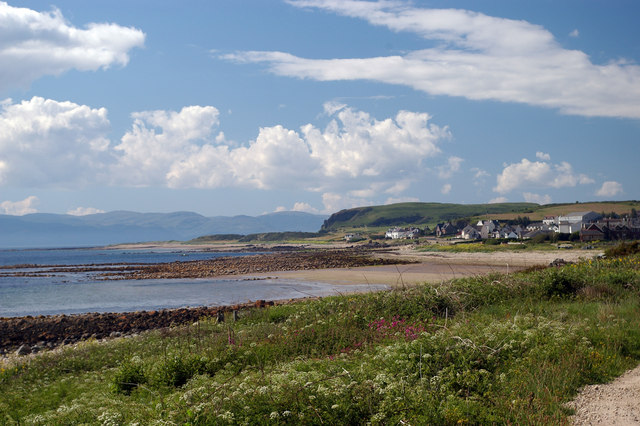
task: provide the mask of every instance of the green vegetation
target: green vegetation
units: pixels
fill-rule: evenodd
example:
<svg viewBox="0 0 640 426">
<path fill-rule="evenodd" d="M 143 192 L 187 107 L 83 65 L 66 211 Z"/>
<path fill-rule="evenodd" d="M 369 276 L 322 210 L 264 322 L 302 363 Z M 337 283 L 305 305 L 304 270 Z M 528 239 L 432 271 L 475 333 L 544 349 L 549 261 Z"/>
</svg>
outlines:
<svg viewBox="0 0 640 426">
<path fill-rule="evenodd" d="M 635 241 L 623 242 L 617 245 L 610 247 L 604 251 L 605 256 L 610 258 L 622 256 L 627 256 L 640 253 L 640 241 Z"/>
<path fill-rule="evenodd" d="M 628 214 L 632 216 L 640 207 L 640 201 L 634 200 L 628 201 L 613 201 L 554 204 L 535 206 L 532 210 L 532 212 L 527 214 L 531 220 L 536 221 L 542 220 L 546 216 L 557 216 L 579 211 L 594 211 L 598 213 L 604 213 L 607 215 L 614 213 L 620 215 L 624 215 Z M 512 213 L 510 213 L 492 216 L 492 218 L 499 220 L 506 220 L 516 218 Z"/>
<path fill-rule="evenodd" d="M 334 231 L 341 228 L 353 228 L 366 226 L 371 227 L 383 227 L 413 225 L 427 225 L 432 226 L 441 222 L 455 221 L 459 219 L 507 213 L 513 213 L 515 218 L 518 214 L 529 213 L 539 207 L 537 204 L 527 203 L 469 204 L 421 203 L 401 203 L 379 206 L 353 208 L 335 213 L 324 223 L 322 229 L 328 231 Z"/>
<path fill-rule="evenodd" d="M 209 235 L 203 236 L 190 240 L 185 243 L 190 244 L 202 244 L 220 242 L 225 242 L 238 241 L 245 236 L 241 234 L 217 234 L 215 235 Z"/>
<path fill-rule="evenodd" d="M 301 241 L 326 237 L 326 233 L 288 231 L 283 232 L 274 232 L 251 234 L 246 235 L 236 234 L 231 234 L 209 235 L 196 238 L 187 242 L 187 244 L 196 244 L 236 242 L 241 243 L 268 242 L 292 242 Z"/>
<path fill-rule="evenodd" d="M 565 422 L 571 411 L 564 406 L 583 384 L 605 382 L 640 362 L 640 254 L 636 254 L 514 274 L 485 276 L 385 292 L 334 297 L 249 311 L 237 322 L 216 323 L 210 320 L 102 343 L 88 342 L 59 352 L 40 355 L 0 368 L 0 423 L 5 424 L 338 424 L 459 424 L 557 424 Z"/>
<path fill-rule="evenodd" d="M 286 232 L 272 232 L 246 235 L 238 241 L 241 242 L 276 242 L 293 241 L 322 237 L 323 233 L 303 232 L 288 231 Z"/>
<path fill-rule="evenodd" d="M 352 208 L 335 213 L 328 218 L 323 225 L 322 229 L 328 231 L 335 231 L 341 229 L 350 229 L 366 227 L 383 229 L 393 226 L 404 226 L 413 225 L 421 227 L 427 225 L 433 228 L 437 223 L 450 222 L 454 223 L 459 220 L 472 220 L 479 218 L 489 218 L 526 226 L 528 222 L 541 220 L 546 215 L 560 215 L 578 211 L 610 212 L 620 215 L 637 213 L 640 208 L 640 201 L 622 201 L 620 202 L 597 202 L 541 205 L 529 203 L 463 204 L 429 203 L 402 203 L 387 205 Z"/>
</svg>

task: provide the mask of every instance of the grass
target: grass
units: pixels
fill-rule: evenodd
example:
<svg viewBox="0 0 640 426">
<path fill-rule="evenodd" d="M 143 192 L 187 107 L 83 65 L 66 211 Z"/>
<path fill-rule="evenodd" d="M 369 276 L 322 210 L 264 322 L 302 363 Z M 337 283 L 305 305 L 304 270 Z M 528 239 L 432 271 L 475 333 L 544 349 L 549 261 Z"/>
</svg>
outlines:
<svg viewBox="0 0 640 426">
<path fill-rule="evenodd" d="M 0 423 L 5 424 L 364 424 L 545 424 L 566 422 L 571 410 L 564 407 L 582 385 L 607 381 L 640 362 L 640 255 L 634 255 L 508 275 L 492 275 L 378 293 L 347 295 L 253 310 L 236 322 L 217 323 L 206 318 L 194 324 L 149 332 L 134 338 L 85 343 L 2 366 L 0 370 Z"/>
</svg>

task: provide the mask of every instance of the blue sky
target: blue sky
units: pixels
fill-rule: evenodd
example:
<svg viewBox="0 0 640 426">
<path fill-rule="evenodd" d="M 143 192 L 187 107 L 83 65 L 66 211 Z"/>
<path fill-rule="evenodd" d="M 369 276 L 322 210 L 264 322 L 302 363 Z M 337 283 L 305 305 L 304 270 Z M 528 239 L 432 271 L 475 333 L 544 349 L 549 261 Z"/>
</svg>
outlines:
<svg viewBox="0 0 640 426">
<path fill-rule="evenodd" d="M 286 209 L 328 214 L 349 207 L 407 201 L 471 203 L 528 201 L 540 203 L 640 199 L 638 164 L 640 154 L 640 4 L 632 0 L 451 1 L 245 0 L 171 2 L 146 0 L 98 2 L 58 0 L 0 2 L 0 215 L 40 212 L 80 214 L 116 210 L 149 212 L 194 211 L 208 216 L 267 213 Z"/>
</svg>

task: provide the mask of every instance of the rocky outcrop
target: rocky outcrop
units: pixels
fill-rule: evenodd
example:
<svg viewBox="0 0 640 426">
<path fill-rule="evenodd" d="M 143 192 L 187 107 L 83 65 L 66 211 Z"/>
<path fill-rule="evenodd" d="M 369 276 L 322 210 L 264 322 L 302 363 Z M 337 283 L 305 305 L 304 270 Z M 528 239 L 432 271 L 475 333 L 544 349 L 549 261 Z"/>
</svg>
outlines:
<svg viewBox="0 0 640 426">
<path fill-rule="evenodd" d="M 45 348 L 50 348 L 63 344 L 68 344 L 92 338 L 99 339 L 137 333 L 146 330 L 168 327 L 188 323 L 192 323 L 204 317 L 217 318 L 219 312 L 223 314 L 234 311 L 289 302 L 285 301 L 276 302 L 260 300 L 256 302 L 225 307 L 201 307 L 118 313 L 95 313 L 72 315 L 64 315 L 11 318 L 0 318 L 0 351 L 7 353 L 17 349 L 16 354 L 23 355 Z"/>
<path fill-rule="evenodd" d="M 180 262 L 152 265 L 146 265 L 121 271 L 104 273 L 103 277 L 110 279 L 155 279 L 178 278 L 205 278 L 214 276 L 235 275 L 316 269 L 343 268 L 378 265 L 408 263 L 398 259 L 382 259 L 352 250 L 331 250 L 329 251 L 320 251 L 289 253 L 273 253 L 250 256 L 217 258 L 209 260 L 186 262 Z"/>
</svg>

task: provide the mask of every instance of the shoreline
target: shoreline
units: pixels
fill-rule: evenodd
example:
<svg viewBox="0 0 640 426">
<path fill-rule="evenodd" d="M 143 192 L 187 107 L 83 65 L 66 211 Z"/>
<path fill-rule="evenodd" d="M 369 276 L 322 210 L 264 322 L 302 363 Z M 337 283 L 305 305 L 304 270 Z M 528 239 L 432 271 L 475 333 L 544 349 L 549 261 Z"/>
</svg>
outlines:
<svg viewBox="0 0 640 426">
<path fill-rule="evenodd" d="M 569 262 L 596 256 L 598 252 L 581 250 L 563 251 L 470 253 L 418 252 L 408 246 L 382 250 L 329 250 L 309 252 L 285 252 L 235 258 L 224 258 L 222 270 L 232 272 L 225 274 L 214 274 L 210 261 L 196 261 L 147 266 L 154 273 L 120 279 L 204 278 L 254 280 L 258 286 L 260 280 L 268 278 L 332 284 L 382 284 L 395 288 L 422 283 L 436 283 L 458 278 L 494 273 L 510 273 L 538 265 L 547 266 L 559 257 Z M 227 312 L 238 309 L 247 309 L 316 298 L 305 296 L 282 300 L 267 301 L 263 300 L 227 306 L 202 306 L 152 311 L 137 311 L 118 313 L 89 313 L 81 314 L 0 318 L 0 354 L 9 352 L 24 344 L 50 348 L 92 338 L 98 339 L 112 337 L 113 333 L 126 333 L 165 327 L 175 324 L 195 321 L 204 316 L 213 317 L 220 311 Z M 184 270 L 185 265 L 195 270 Z"/>
</svg>

